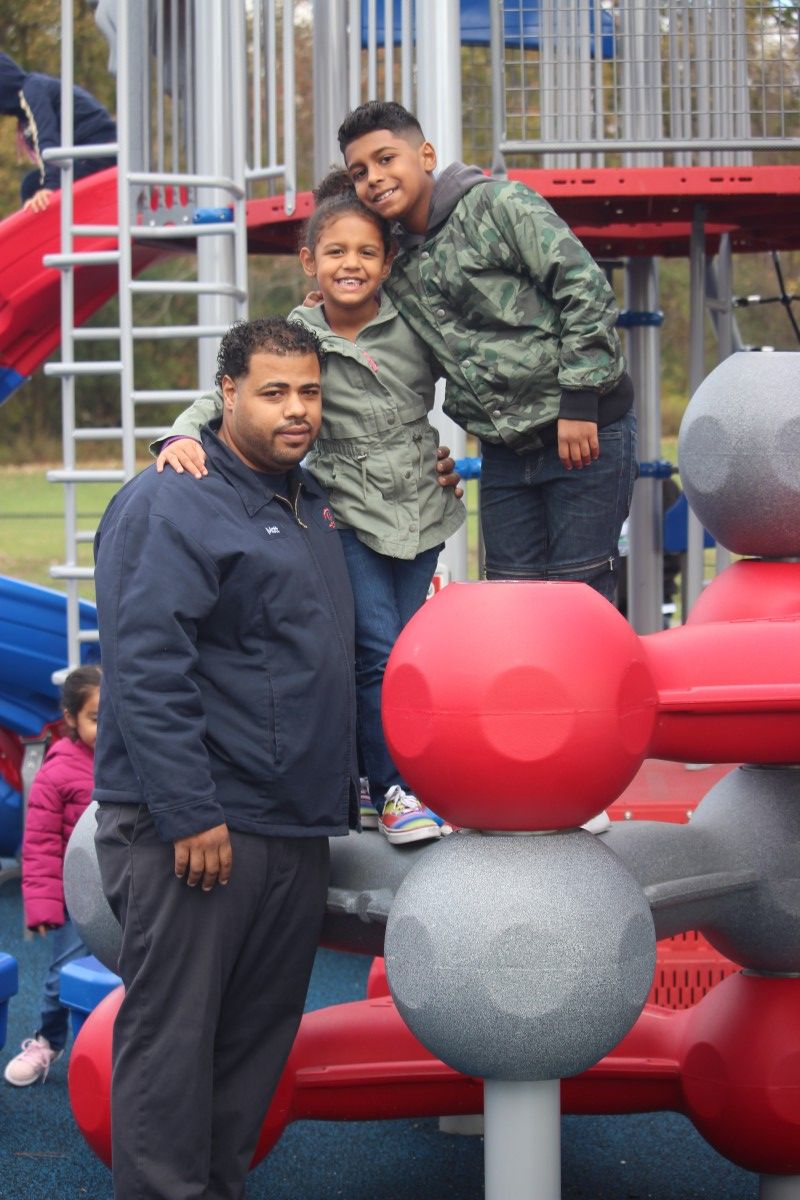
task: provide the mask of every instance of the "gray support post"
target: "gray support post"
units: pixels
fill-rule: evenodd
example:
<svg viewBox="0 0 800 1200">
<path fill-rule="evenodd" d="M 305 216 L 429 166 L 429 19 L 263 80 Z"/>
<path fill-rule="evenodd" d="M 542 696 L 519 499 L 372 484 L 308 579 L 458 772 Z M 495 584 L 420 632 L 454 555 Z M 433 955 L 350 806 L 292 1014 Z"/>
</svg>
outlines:
<svg viewBox="0 0 800 1200">
<path fill-rule="evenodd" d="M 118 58 L 117 87 L 118 174 L 117 189 L 119 265 L 120 393 L 120 412 L 122 465 L 125 479 L 133 478 L 136 468 L 135 456 L 134 353 L 133 346 L 132 249 L 130 232 L 134 224 L 132 193 L 129 177 L 132 169 L 140 168 L 144 157 L 145 135 L 143 128 L 137 133 L 135 149 L 132 143 L 132 127 L 142 122 L 134 119 L 136 108 L 132 100 L 135 93 L 148 90 L 141 85 L 148 77 L 145 67 L 147 48 L 142 42 L 142 14 L 131 0 L 121 0 L 119 14 L 120 44 Z M 135 152 L 142 156 L 138 159 L 131 157 Z M 134 78 L 139 87 L 133 87 Z"/>
<path fill-rule="evenodd" d="M 650 477 L 640 477 L 635 486 L 634 501 L 629 518 L 628 618 L 639 635 L 662 629 L 663 577 L 663 512 L 661 480 Z M 658 328 L 645 326 L 629 330 L 627 334 L 628 361 L 635 388 L 639 460 L 660 459 L 661 418 L 660 405 L 660 337 Z M 655 259 L 647 257 L 629 259 L 626 271 L 627 307 L 633 311 L 654 311 L 658 309 L 658 266 Z"/>
<path fill-rule="evenodd" d="M 314 183 L 318 182 L 340 158 L 336 134 L 339 125 L 348 110 L 348 87 L 347 72 L 341 68 L 347 61 L 347 0 L 313 0 L 312 48 L 314 161 Z M 349 67 L 358 81 L 358 61 Z M 355 18 L 351 10 L 351 21 Z"/>
<path fill-rule="evenodd" d="M 506 176 L 506 165 L 500 147 L 505 135 L 505 84 L 504 61 L 504 15 L 503 0 L 490 0 L 491 56 L 492 149 L 492 174 Z"/>
<path fill-rule="evenodd" d="M 484 1084 L 485 1144 L 485 1200 L 559 1200 L 561 1194 L 560 1179 L 560 1084 L 558 1080 L 527 1082 L 492 1080 L 487 1079 Z"/>
<path fill-rule="evenodd" d="M 462 150 L 460 45 L 460 9 L 458 0 L 417 0 L 416 11 L 417 31 L 417 114 L 424 132 L 436 148 L 439 172 L 452 162 L 460 159 Z M 437 386 L 437 397 L 433 418 L 442 442 L 449 446 L 454 458 L 465 456 L 466 434 L 441 411 L 445 387 L 441 381 Z M 442 557 L 453 579 L 464 580 L 467 576 L 467 556 L 466 533 L 463 528 L 447 541 Z"/>
<path fill-rule="evenodd" d="M 195 32 L 196 66 L 195 72 L 196 162 L 198 174 L 244 179 L 243 163 L 234 165 L 231 126 L 236 100 L 231 101 L 230 56 L 230 7 L 222 0 L 195 0 Z M 226 236 L 197 238 L 198 278 L 206 282 L 229 284 L 234 282 L 236 277 L 233 240 Z M 211 293 L 198 296 L 198 322 L 199 326 L 228 327 L 236 316 L 235 304 L 229 295 Z M 211 387 L 216 373 L 216 359 L 219 341 L 217 337 L 198 338 L 198 376 L 202 388 Z M 198 206 L 216 207 L 230 205 L 231 197 L 222 190 L 198 187 Z"/>
<path fill-rule="evenodd" d="M 62 146 L 73 146 L 73 25 L 70 5 L 62 4 L 61 19 L 62 58 L 61 91 L 61 125 L 60 134 Z M 75 470 L 76 465 L 75 416 L 75 374 L 69 373 L 61 379 L 63 460 L 65 471 Z M 74 326 L 74 266 L 61 271 L 60 286 L 61 316 L 61 362 L 73 362 L 75 355 Z M 60 231 L 61 253 L 68 256 L 73 253 L 73 191 L 74 163 L 71 158 L 60 164 Z M 79 623 L 80 592 L 78 578 L 65 578 L 66 596 L 68 671 L 80 664 Z M 75 482 L 65 482 L 64 490 L 65 565 L 69 568 L 77 567 L 77 491 Z"/>
<path fill-rule="evenodd" d="M 760 1175 L 758 1200 L 800 1200 L 800 1176 Z"/>
<path fill-rule="evenodd" d="M 696 205 L 693 214 L 690 248 L 690 395 L 694 394 L 704 378 L 705 274 L 705 211 L 703 205 Z M 683 583 L 683 615 L 684 619 L 702 590 L 704 581 L 704 563 L 703 528 L 690 508 L 688 515 L 687 551 L 686 556 L 686 577 Z"/>
</svg>

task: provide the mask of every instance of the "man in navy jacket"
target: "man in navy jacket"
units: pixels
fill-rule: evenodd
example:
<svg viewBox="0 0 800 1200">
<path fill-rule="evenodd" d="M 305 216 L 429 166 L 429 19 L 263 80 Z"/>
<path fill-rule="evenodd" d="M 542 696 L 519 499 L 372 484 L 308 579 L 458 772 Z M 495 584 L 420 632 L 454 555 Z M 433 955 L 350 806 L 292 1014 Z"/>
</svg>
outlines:
<svg viewBox="0 0 800 1200">
<path fill-rule="evenodd" d="M 335 523 L 323 491 L 299 465 L 318 433 L 321 415 L 319 348 L 313 333 L 279 318 L 233 325 L 221 343 L 217 381 L 225 397 L 221 426 L 202 431 L 210 471 L 200 486 L 188 475 L 148 468 L 117 493 L 101 521 L 95 544 L 96 584 L 103 676 L 95 770 L 98 823 L 96 841 L 104 889 L 124 931 L 119 967 L 127 991 L 115 1025 L 112 1112 L 113 1183 L 117 1200 L 231 1200 L 241 1196 L 258 1132 L 300 1020 L 325 904 L 328 873 L 328 836 L 343 835 L 357 822 L 352 596 Z"/>
</svg>

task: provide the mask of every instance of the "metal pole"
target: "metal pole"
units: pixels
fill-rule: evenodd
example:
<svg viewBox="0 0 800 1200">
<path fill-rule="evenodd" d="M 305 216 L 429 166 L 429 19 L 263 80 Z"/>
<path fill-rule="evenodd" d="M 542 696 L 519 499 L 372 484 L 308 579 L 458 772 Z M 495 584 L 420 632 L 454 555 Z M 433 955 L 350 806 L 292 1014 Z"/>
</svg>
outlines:
<svg viewBox="0 0 800 1200">
<path fill-rule="evenodd" d="M 74 146 L 73 125 L 73 30 L 71 4 L 62 3 L 61 20 L 62 55 L 61 78 L 61 125 L 60 134 L 62 146 Z M 60 282 L 61 320 L 61 362 L 74 362 L 74 267 L 62 269 Z M 75 432 L 75 375 L 69 374 L 62 377 L 61 387 L 63 460 L 65 470 L 74 470 L 76 465 Z M 60 237 L 62 254 L 71 254 L 73 249 L 72 229 L 73 223 L 73 160 L 69 159 L 60 165 Z M 66 607 L 68 668 L 72 669 L 80 664 L 79 623 L 79 581 L 70 577 L 65 582 L 67 600 Z M 77 497 L 75 483 L 67 482 L 64 486 L 65 566 L 77 567 Z"/>
<path fill-rule="evenodd" d="M 133 96 L 147 90 L 142 83 L 149 78 L 144 64 L 147 47 L 141 43 L 141 17 L 130 0 L 122 0 L 119 13 L 119 27 L 122 34 L 118 52 L 117 97 L 118 162 L 117 199 L 118 207 L 120 370 L 120 410 L 122 466 L 126 480 L 132 478 L 136 469 L 134 379 L 132 272 L 131 229 L 134 223 L 132 209 L 132 194 L 129 179 L 131 168 L 131 133 L 134 111 Z M 142 129 L 137 140 L 139 155 L 143 154 L 148 140 Z"/>
<path fill-rule="evenodd" d="M 703 205 L 696 205 L 693 214 L 690 249 L 690 394 L 694 394 L 704 377 L 705 275 L 705 210 Z M 686 577 L 683 588 L 684 620 L 702 590 L 704 581 L 704 563 L 703 528 L 690 508 L 688 515 L 686 566 Z"/>
<path fill-rule="evenodd" d="M 347 111 L 348 103 L 347 74 L 341 67 L 347 60 L 347 21 L 345 0 L 314 0 L 312 33 L 313 81 L 314 181 L 318 182 L 340 158 L 336 134 L 339 126 Z"/>
<path fill-rule="evenodd" d="M 506 165 L 499 147 L 505 136 L 505 89 L 504 66 L 504 17 L 503 0 L 490 0 L 491 38 L 491 93 L 492 115 L 492 174 L 505 176 L 506 172 Z"/>
<path fill-rule="evenodd" d="M 560 1200 L 560 1084 L 558 1080 L 529 1082 L 486 1080 L 484 1084 L 484 1116 L 485 1196 L 486 1200 Z"/>
<path fill-rule="evenodd" d="M 663 510 L 661 480 L 641 476 L 635 486 L 634 499 L 629 518 L 628 617 L 635 630 L 641 634 L 656 632 L 662 628 L 663 578 Z M 645 326 L 629 330 L 627 336 L 628 362 L 635 389 L 639 459 L 652 461 L 660 457 L 661 422 L 659 357 L 660 341 L 658 328 Z M 634 257 L 629 260 L 626 271 L 626 304 L 633 311 L 655 311 L 658 307 L 658 267 L 655 259 Z"/>
<path fill-rule="evenodd" d="M 234 177 L 233 152 L 231 141 L 232 107 L 238 100 L 238 94 L 232 99 L 229 79 L 233 72 L 243 73 L 243 63 L 233 65 L 231 61 L 230 14 L 224 0 L 195 0 L 196 86 L 194 100 L 197 119 L 196 158 L 198 174 Z M 198 278 L 205 282 L 236 283 L 233 239 L 225 236 L 198 238 L 197 247 Z M 236 308 L 229 295 L 203 294 L 198 297 L 198 326 L 227 327 L 236 317 Z M 219 340 L 216 336 L 198 339 L 198 376 L 202 388 L 210 387 L 214 381 Z M 198 187 L 197 206 L 217 207 L 231 205 L 231 197 L 222 190 Z"/>
<path fill-rule="evenodd" d="M 417 30 L 417 114 L 426 136 L 436 146 L 439 171 L 462 156 L 460 42 L 460 8 L 458 0 L 417 0 L 416 10 Z M 437 386 L 437 395 L 433 418 L 442 442 L 449 446 L 454 458 L 465 457 L 466 436 L 463 430 L 442 413 L 444 387 L 441 381 Z M 464 528 L 448 540 L 442 558 L 453 579 L 464 580 L 467 576 L 467 554 L 466 533 Z"/>
<path fill-rule="evenodd" d="M 760 1175 L 759 1200 L 800 1200 L 800 1176 Z"/>
</svg>

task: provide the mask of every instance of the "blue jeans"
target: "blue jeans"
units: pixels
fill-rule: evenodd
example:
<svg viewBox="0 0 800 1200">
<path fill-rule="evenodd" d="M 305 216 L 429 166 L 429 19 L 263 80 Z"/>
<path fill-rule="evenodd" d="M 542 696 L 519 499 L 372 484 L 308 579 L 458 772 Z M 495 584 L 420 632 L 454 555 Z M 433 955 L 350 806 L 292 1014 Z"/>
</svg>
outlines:
<svg viewBox="0 0 800 1200">
<path fill-rule="evenodd" d="M 52 944 L 51 960 L 42 990 L 41 1011 L 41 1020 L 37 1032 L 46 1037 L 53 1049 L 62 1050 L 66 1042 L 68 1029 L 69 1009 L 62 1005 L 60 999 L 60 980 L 62 968 L 69 962 L 77 958 L 86 956 L 90 953 L 68 916 L 63 925 L 47 934 Z"/>
<path fill-rule="evenodd" d="M 613 602 L 616 591 L 619 561 L 618 544 L 622 524 L 629 511 L 636 474 L 636 420 L 632 411 L 619 420 L 599 429 L 600 456 L 587 467 L 567 471 L 561 464 L 555 444 L 521 456 L 503 445 L 482 444 L 480 515 L 486 558 L 486 578 L 496 580 L 584 581 Z"/>
<path fill-rule="evenodd" d="M 352 529 L 340 529 L 340 534 L 355 601 L 356 687 L 360 758 L 370 783 L 370 792 L 377 808 L 381 810 L 385 793 L 390 786 L 404 783 L 391 758 L 384 736 L 381 718 L 381 696 L 383 677 L 389 655 L 403 627 L 424 602 L 435 570 L 441 545 L 423 552 L 412 560 L 402 560 L 379 554 L 362 543 Z"/>
</svg>

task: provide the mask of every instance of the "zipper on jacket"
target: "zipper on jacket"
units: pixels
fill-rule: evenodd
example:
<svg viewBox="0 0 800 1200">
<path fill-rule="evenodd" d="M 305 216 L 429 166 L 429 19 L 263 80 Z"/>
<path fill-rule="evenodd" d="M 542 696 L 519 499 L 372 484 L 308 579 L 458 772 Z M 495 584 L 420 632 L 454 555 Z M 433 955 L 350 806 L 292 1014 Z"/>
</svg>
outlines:
<svg viewBox="0 0 800 1200">
<path fill-rule="evenodd" d="M 362 490 L 363 496 L 366 501 L 367 495 L 367 471 L 366 462 L 369 455 L 365 452 L 360 454 L 356 455 L 356 461 L 360 462 L 361 466 Z"/>
<path fill-rule="evenodd" d="M 287 505 L 292 513 L 298 525 L 304 529 L 308 528 L 307 524 L 299 517 L 298 506 L 300 491 L 299 486 L 292 500 L 290 500 L 275 492 L 275 498 L 281 502 Z"/>
<path fill-rule="evenodd" d="M 424 462 L 423 433 L 417 432 L 412 435 L 412 440 L 417 444 L 418 456 L 418 478 L 422 478 L 423 474 Z"/>
</svg>

